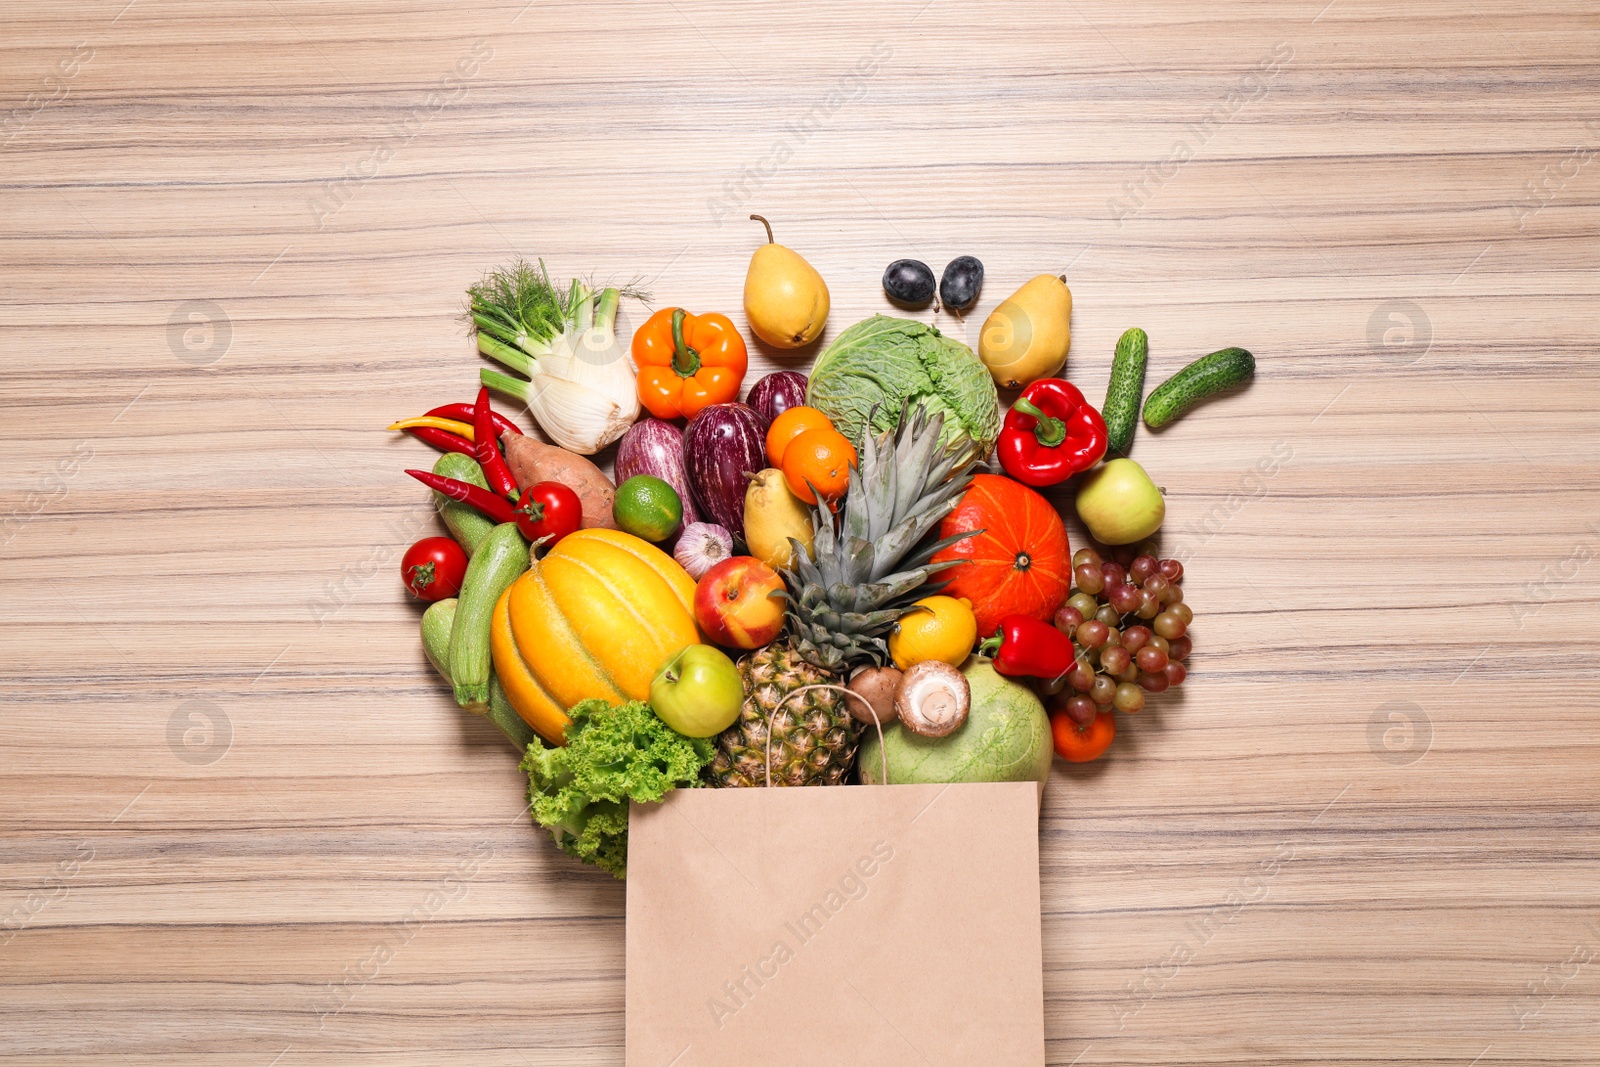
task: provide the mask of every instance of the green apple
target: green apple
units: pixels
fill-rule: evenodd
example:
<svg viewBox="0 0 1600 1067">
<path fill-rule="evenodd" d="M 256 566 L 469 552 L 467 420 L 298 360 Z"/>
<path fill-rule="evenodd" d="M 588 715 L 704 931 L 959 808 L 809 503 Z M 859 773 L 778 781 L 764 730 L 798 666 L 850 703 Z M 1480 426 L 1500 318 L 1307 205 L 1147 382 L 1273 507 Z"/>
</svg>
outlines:
<svg viewBox="0 0 1600 1067">
<path fill-rule="evenodd" d="M 687 737 L 711 737 L 729 727 L 738 717 L 744 697 L 743 683 L 734 662 L 718 648 L 703 644 L 688 645 L 670 659 L 654 676 L 650 690 L 650 702 L 657 715 L 673 730 Z"/>
<path fill-rule="evenodd" d="M 1138 542 L 1150 536 L 1161 526 L 1165 513 L 1164 497 L 1141 466 L 1130 459 L 1118 458 L 1104 464 L 1086 476 L 1076 496 L 1076 510 L 1094 538 L 1105 545 L 1122 545 Z"/>
</svg>

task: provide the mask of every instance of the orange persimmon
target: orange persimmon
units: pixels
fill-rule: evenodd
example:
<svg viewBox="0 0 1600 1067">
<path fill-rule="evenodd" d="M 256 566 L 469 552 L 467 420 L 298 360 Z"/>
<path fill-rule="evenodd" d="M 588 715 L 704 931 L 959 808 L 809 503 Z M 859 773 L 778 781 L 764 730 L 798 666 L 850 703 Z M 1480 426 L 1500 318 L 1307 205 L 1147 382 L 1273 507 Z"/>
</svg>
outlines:
<svg viewBox="0 0 1600 1067">
<path fill-rule="evenodd" d="M 822 429 L 833 430 L 834 426 L 829 418 L 819 410 L 813 407 L 800 405 L 786 409 L 775 418 L 768 430 L 765 440 L 765 452 L 771 466 L 781 468 L 786 449 L 795 438 L 810 430 Z"/>
<path fill-rule="evenodd" d="M 790 491 L 805 503 L 816 504 L 818 495 L 831 502 L 843 496 L 849 488 L 849 470 L 857 464 L 856 450 L 845 436 L 832 428 L 809 429 L 794 437 L 784 450 L 781 468 Z"/>
</svg>

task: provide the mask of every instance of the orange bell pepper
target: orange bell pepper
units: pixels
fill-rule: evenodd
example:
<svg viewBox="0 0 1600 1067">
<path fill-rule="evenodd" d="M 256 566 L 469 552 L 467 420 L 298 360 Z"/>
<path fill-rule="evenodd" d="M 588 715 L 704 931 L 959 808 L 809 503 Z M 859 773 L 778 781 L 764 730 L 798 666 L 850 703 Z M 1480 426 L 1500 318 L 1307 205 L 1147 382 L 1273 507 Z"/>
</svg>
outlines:
<svg viewBox="0 0 1600 1067">
<path fill-rule="evenodd" d="M 663 308 L 652 315 L 634 334 L 630 350 L 638 370 L 637 386 L 640 403 L 653 415 L 661 419 L 691 418 L 708 405 L 736 401 L 748 362 L 746 344 L 733 323 L 723 314 L 692 315 L 680 308 Z"/>
</svg>

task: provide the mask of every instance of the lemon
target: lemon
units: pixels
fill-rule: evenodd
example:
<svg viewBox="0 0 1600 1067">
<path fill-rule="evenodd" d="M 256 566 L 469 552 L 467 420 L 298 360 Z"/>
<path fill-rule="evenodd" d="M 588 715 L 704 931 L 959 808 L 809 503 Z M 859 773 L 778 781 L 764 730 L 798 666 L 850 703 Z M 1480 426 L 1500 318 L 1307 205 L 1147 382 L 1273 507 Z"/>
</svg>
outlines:
<svg viewBox="0 0 1600 1067">
<path fill-rule="evenodd" d="M 976 619 L 969 600 L 937 595 L 918 600 L 910 611 L 897 622 L 888 641 L 889 650 L 896 666 L 902 670 L 921 662 L 937 660 L 959 667 L 971 653 L 977 637 Z"/>
</svg>

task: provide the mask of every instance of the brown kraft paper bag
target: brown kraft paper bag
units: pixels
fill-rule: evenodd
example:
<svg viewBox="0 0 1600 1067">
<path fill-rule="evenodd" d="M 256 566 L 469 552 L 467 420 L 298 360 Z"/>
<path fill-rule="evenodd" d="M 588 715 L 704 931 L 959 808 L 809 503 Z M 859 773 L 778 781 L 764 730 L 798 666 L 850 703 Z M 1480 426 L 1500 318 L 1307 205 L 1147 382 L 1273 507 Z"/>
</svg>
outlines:
<svg viewBox="0 0 1600 1067">
<path fill-rule="evenodd" d="M 705 1067 L 743 1065 L 1041 1065 L 1045 1064 L 1038 850 L 1038 783 L 677 790 L 659 804 L 632 806 L 630 817 L 626 933 L 626 1062 L 629 1067 Z"/>
</svg>

